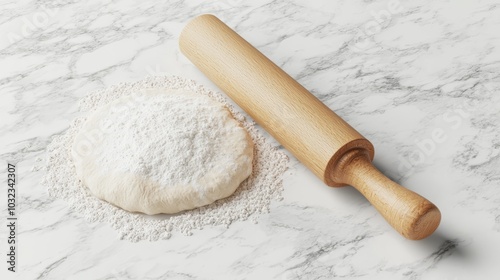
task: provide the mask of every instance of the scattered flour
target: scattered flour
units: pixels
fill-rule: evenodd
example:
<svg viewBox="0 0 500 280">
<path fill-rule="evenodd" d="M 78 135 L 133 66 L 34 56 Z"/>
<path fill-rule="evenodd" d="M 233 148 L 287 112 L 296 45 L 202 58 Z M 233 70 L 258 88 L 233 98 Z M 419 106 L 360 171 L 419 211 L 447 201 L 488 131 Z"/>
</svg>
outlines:
<svg viewBox="0 0 500 280">
<path fill-rule="evenodd" d="M 222 225 L 228 227 L 232 222 L 248 220 L 251 216 L 255 223 L 258 214 L 268 213 L 272 200 L 282 200 L 282 176 L 287 168 L 288 162 L 287 156 L 269 143 L 263 135 L 255 128 L 253 123 L 247 121 L 241 113 L 237 112 L 221 94 L 209 90 L 192 81 L 177 77 L 165 77 L 155 76 L 133 83 L 124 83 L 102 90 L 91 93 L 81 100 L 80 109 L 85 115 L 74 120 L 70 128 L 63 134 L 55 137 L 48 147 L 47 173 L 43 180 L 43 184 L 48 188 L 49 195 L 66 200 L 77 213 L 81 213 L 88 221 L 94 222 L 98 221 L 110 223 L 112 227 L 119 231 L 120 238 L 132 241 L 167 239 L 175 232 L 180 232 L 186 235 L 191 235 L 194 230 L 209 226 L 215 226 Z M 239 187 L 232 196 L 224 199 L 218 200 L 211 204 L 175 215 L 160 215 L 148 216 L 143 214 L 127 212 L 93 196 L 87 188 L 78 180 L 75 168 L 71 155 L 71 148 L 75 137 L 83 125 L 88 115 L 97 109 L 119 98 L 147 89 L 181 89 L 205 95 L 227 106 L 232 115 L 248 132 L 254 144 L 253 169 L 252 174 Z"/>
</svg>

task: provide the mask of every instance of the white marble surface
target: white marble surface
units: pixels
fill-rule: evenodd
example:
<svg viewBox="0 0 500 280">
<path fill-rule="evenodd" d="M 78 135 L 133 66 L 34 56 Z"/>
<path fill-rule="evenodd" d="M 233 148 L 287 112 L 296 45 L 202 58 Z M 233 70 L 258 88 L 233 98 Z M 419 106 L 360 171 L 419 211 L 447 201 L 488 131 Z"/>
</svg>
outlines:
<svg viewBox="0 0 500 280">
<path fill-rule="evenodd" d="M 18 164 L 19 232 L 18 273 L 7 273 L 5 262 L 0 269 L 0 279 L 400 279 L 498 279 L 500 272 L 500 94 L 500 5 L 492 1 L 287 1 L 153 1 L 38 1 L 2 1 L 0 12 L 0 159 Z M 423 241 L 407 241 L 393 231 L 363 197 L 351 188 L 328 188 L 293 158 L 285 179 L 285 200 L 273 205 L 271 213 L 260 217 L 258 225 L 247 222 L 233 224 L 229 229 L 219 228 L 206 229 L 188 237 L 177 234 L 168 241 L 132 243 L 118 240 L 115 232 L 107 224 L 88 224 L 63 201 L 51 199 L 39 184 L 44 171 L 32 171 L 36 158 L 45 156 L 45 149 L 52 137 L 65 131 L 77 113 L 76 101 L 90 91 L 124 81 L 136 81 L 147 75 L 174 74 L 194 79 L 210 87 L 215 88 L 177 49 L 178 34 L 188 19 L 202 13 L 214 13 L 234 28 L 372 141 L 376 147 L 376 164 L 387 174 L 409 188 L 427 197 L 439 206 L 443 215 L 442 224 L 433 236 Z M 6 251 L 6 226 L 0 228 L 2 256 Z M 2 183 L 2 220 L 5 216 L 6 184 Z M 2 166 L 0 174 L 3 183 L 6 173 Z"/>
</svg>

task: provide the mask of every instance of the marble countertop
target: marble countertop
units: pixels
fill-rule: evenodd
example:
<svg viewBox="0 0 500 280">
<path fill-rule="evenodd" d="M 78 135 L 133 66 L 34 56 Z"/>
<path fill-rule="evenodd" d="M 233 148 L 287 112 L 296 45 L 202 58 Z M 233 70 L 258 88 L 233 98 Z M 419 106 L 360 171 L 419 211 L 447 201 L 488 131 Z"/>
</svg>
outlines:
<svg viewBox="0 0 500 280">
<path fill-rule="evenodd" d="M 18 237 L 18 272 L 7 272 L 5 261 L 0 270 L 0 279 L 393 279 L 497 279 L 500 272 L 500 93 L 500 5 L 494 1 L 306 1 L 234 0 L 216 1 L 74 1 L 70 0 L 44 1 L 2 1 L 0 12 L 0 155 L 3 163 L 17 163 L 19 216 Z M 373 142 L 376 148 L 375 164 L 393 179 L 428 198 L 441 208 L 442 223 L 434 235 L 422 241 L 407 241 L 393 231 L 369 203 L 352 188 L 328 188 L 293 157 L 284 179 L 284 201 L 273 203 L 270 214 L 260 216 L 258 223 L 238 222 L 228 228 L 209 228 L 188 237 L 178 234 L 166 241 L 133 243 L 121 240 L 108 224 L 87 223 L 63 201 L 51 198 L 39 183 L 45 171 L 34 169 L 53 136 L 63 133 L 78 114 L 77 101 L 91 91 L 122 82 L 139 80 L 148 75 L 173 74 L 193 79 L 211 88 L 217 88 L 179 52 L 177 40 L 181 29 L 189 19 L 203 13 L 213 13 L 232 27 Z M 6 219 L 6 169 L 2 167 L 2 219 Z M 7 227 L 0 228 L 2 255 L 7 249 Z"/>
</svg>

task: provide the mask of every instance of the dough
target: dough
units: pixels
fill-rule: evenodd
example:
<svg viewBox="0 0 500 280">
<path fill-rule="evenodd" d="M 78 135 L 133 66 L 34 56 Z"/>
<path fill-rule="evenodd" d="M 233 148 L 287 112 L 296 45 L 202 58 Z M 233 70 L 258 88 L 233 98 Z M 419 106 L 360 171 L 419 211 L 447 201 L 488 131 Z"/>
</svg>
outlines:
<svg viewBox="0 0 500 280">
<path fill-rule="evenodd" d="M 216 200 L 230 196 L 237 188 L 252 172 L 253 144 L 245 129 L 240 126 L 223 105 L 204 95 L 178 90 L 150 90 L 118 99 L 113 102 L 98 109 L 88 118 L 75 138 L 71 152 L 78 177 L 93 195 L 128 211 L 150 214 L 165 213 L 173 213 L 206 205 Z"/>
</svg>

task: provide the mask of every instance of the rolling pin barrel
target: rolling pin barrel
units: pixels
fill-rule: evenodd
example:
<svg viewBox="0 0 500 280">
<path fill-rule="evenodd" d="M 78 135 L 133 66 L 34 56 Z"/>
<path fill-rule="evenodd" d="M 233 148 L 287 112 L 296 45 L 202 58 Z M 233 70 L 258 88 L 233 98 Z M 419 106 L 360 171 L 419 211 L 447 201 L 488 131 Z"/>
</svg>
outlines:
<svg viewBox="0 0 500 280">
<path fill-rule="evenodd" d="M 377 170 L 371 163 L 374 153 L 373 145 L 352 127 L 285 72 L 216 17 L 211 15 L 201 15 L 189 22 L 182 32 L 179 41 L 181 51 L 207 76 L 256 121 L 315 174 L 330 186 L 352 185 L 360 191 L 379 211 L 390 224 L 405 237 L 412 239 L 421 239 L 431 234 L 438 226 L 440 219 L 439 210 L 430 202 L 417 194 L 394 183 Z"/>
</svg>

